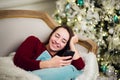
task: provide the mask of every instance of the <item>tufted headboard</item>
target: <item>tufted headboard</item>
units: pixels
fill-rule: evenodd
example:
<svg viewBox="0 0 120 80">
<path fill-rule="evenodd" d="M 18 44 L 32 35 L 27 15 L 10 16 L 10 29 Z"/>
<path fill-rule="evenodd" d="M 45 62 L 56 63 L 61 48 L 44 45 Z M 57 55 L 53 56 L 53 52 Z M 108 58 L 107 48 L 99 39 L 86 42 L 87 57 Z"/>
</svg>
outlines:
<svg viewBox="0 0 120 80">
<path fill-rule="evenodd" d="M 24 10 L 0 10 L 0 56 L 5 56 L 9 54 L 11 52 L 15 51 L 21 43 L 23 41 L 29 36 L 32 35 L 34 35 L 38 37 L 43 41 L 45 41 L 54 27 L 55 27 L 59 24 L 56 24 L 54 21 L 47 13 L 38 11 Z M 79 44 L 83 45 L 83 47 L 85 47 L 89 50 L 87 51 L 91 51 L 95 53 L 96 53 L 97 49 L 97 45 L 93 41 L 89 39 L 90 40 L 79 40 Z"/>
</svg>

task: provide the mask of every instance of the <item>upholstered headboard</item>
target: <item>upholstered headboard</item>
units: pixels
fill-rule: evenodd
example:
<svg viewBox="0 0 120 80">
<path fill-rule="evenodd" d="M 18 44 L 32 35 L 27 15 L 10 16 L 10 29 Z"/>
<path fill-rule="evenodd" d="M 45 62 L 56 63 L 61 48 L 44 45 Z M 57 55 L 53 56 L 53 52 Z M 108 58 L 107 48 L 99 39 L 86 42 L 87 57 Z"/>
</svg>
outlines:
<svg viewBox="0 0 120 80">
<path fill-rule="evenodd" d="M 48 35 L 51 31 L 53 27 L 57 26 L 57 24 L 55 24 L 53 20 L 48 16 L 49 15 L 43 12 L 40 12 L 24 10 L 3 10 L 1 11 L 0 12 L 0 56 L 2 56 L 6 55 L 11 52 L 16 50 L 16 49 L 24 39 L 30 35 L 34 35 L 38 37 L 43 41 L 48 37 Z"/>
<path fill-rule="evenodd" d="M 51 32 L 53 28 L 57 26 L 58 24 L 57 25 L 54 21 L 47 13 L 43 12 L 27 10 L 0 10 L 0 56 L 5 56 L 9 54 L 11 52 L 15 51 L 24 39 L 27 39 L 25 38 L 31 35 L 34 35 L 38 37 L 43 41 L 48 37 L 50 32 Z M 88 50 L 93 52 L 96 53 L 97 49 L 97 47 L 95 43 L 91 40 L 79 40 L 79 43 L 88 49 Z"/>
</svg>

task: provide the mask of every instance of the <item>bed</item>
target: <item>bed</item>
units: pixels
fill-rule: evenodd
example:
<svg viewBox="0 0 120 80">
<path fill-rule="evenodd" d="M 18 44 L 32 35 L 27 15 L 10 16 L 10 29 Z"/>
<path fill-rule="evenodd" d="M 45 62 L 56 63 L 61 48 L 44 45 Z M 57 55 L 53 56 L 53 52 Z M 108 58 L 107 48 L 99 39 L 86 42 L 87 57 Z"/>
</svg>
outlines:
<svg viewBox="0 0 120 80">
<path fill-rule="evenodd" d="M 58 25 L 47 13 L 38 11 L 26 10 L 0 10 L 0 80 L 41 80 L 40 78 L 14 65 L 13 60 L 14 55 L 16 50 L 19 46 L 28 36 L 33 35 L 38 37 L 39 38 L 44 42 L 48 37 L 50 33 L 54 27 L 58 26 Z M 83 68 L 83 73 L 79 75 L 76 79 L 77 80 L 96 80 L 97 77 L 99 73 L 97 60 L 96 55 L 98 47 L 97 46 L 95 42 L 90 39 L 79 39 L 79 41 L 77 45 L 76 43 L 76 47 L 84 60 L 86 65 L 84 69 Z"/>
</svg>

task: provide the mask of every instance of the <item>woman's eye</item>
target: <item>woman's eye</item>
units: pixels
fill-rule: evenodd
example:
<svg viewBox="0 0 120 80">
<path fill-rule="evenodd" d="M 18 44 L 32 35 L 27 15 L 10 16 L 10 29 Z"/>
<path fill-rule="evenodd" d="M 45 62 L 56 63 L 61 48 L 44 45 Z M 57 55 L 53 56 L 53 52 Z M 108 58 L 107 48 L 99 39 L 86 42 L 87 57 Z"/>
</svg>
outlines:
<svg viewBox="0 0 120 80">
<path fill-rule="evenodd" d="M 61 42 L 65 44 L 67 42 L 64 40 Z"/>
<path fill-rule="evenodd" d="M 60 35 L 56 34 L 55 37 L 59 38 L 59 36 Z"/>
</svg>

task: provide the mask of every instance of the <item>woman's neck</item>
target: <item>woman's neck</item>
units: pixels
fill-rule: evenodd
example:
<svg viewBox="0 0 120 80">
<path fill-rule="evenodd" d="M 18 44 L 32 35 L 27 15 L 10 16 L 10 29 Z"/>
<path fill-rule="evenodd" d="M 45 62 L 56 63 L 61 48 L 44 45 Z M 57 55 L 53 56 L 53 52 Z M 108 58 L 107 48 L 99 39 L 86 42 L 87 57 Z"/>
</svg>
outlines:
<svg viewBox="0 0 120 80">
<path fill-rule="evenodd" d="M 47 43 L 46 48 L 50 54 L 51 56 L 55 56 L 56 52 L 50 49 L 49 45 Z"/>
</svg>

